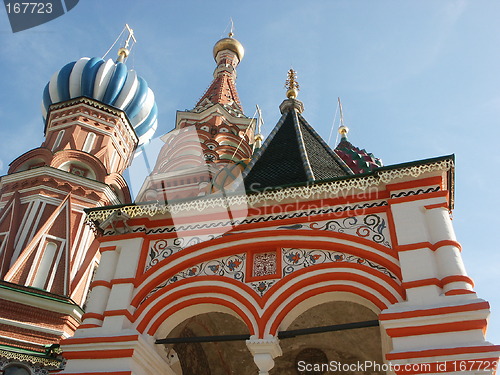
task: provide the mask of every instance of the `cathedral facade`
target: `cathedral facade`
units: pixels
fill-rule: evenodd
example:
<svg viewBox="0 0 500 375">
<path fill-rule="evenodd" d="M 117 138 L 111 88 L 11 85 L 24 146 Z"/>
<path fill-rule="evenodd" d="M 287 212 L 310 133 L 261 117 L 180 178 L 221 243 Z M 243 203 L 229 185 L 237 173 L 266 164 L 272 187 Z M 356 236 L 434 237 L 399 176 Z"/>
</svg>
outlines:
<svg viewBox="0 0 500 375">
<path fill-rule="evenodd" d="M 490 305 L 475 294 L 473 281 L 467 276 L 450 218 L 454 197 L 454 155 L 383 167 L 381 160 L 348 141 L 348 127 L 340 126 L 341 142 L 332 150 L 307 121 L 294 70 L 288 73 L 286 97 L 279 107 L 281 118 L 266 139 L 260 133 L 260 120 L 245 116 L 236 88 L 236 70 L 244 55 L 244 48 L 232 35 L 215 43 L 213 82 L 192 110 L 178 112 L 173 130 L 161 137 L 164 144 L 134 203 L 123 175 L 138 149 L 155 133 L 157 110 L 155 99 L 145 80 L 124 65 L 129 50 L 122 48 L 116 61 L 86 57 L 65 66 L 52 77 L 44 92 L 43 110 L 46 120 L 45 143 L 17 158 L 1 181 L 0 202 L 0 300 L 0 370 L 9 375 L 60 374 L 171 375 L 372 373 L 376 374 L 495 373 L 500 348 L 484 340 Z"/>
</svg>

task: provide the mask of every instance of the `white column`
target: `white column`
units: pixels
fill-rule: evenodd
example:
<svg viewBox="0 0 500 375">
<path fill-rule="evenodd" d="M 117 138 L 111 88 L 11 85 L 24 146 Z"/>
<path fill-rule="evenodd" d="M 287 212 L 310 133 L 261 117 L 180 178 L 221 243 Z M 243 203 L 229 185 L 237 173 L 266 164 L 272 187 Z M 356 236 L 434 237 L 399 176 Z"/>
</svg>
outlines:
<svg viewBox="0 0 500 375">
<path fill-rule="evenodd" d="M 269 371 L 274 367 L 274 358 L 282 355 L 282 351 L 279 345 L 279 341 L 277 337 L 270 336 L 270 338 L 262 339 L 251 338 L 251 339 L 246 341 L 246 345 L 254 357 L 254 361 L 259 369 L 259 375 L 269 375 Z"/>
<path fill-rule="evenodd" d="M 135 287 L 133 282 L 135 278 L 140 257 L 143 240 L 142 238 L 134 238 L 115 243 L 120 244 L 120 253 L 117 262 L 116 270 L 113 278 L 114 280 L 105 309 L 106 312 L 120 312 L 118 315 L 106 316 L 102 326 L 106 332 L 120 332 L 125 329 L 131 328 L 131 323 L 128 317 L 123 312 L 127 311 L 132 313 L 130 305 Z"/>
<path fill-rule="evenodd" d="M 100 263 L 97 269 L 94 281 L 100 281 L 108 283 L 113 279 L 119 255 L 116 249 L 114 250 L 109 250 L 102 252 Z M 86 308 L 86 313 L 101 315 L 104 313 L 109 297 L 111 286 L 97 285 L 92 288 Z M 89 317 L 84 319 L 83 324 L 94 324 L 101 325 L 102 321 L 94 317 Z"/>
<path fill-rule="evenodd" d="M 445 293 L 454 290 L 473 291 L 472 285 L 467 276 L 464 264 L 462 260 L 459 247 L 455 244 L 456 238 L 448 210 L 444 207 L 438 207 L 426 210 L 426 217 L 430 236 L 433 244 L 437 244 L 442 241 L 450 241 L 451 243 L 444 243 L 435 250 L 436 259 L 437 263 L 439 276 L 443 282 L 443 289 Z"/>
</svg>

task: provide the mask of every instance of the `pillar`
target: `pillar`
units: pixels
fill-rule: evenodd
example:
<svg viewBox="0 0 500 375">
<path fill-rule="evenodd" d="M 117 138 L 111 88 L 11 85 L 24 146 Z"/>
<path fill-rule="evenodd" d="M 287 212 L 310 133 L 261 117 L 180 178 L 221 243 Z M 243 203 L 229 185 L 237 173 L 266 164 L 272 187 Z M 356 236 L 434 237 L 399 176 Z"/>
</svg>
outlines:
<svg viewBox="0 0 500 375">
<path fill-rule="evenodd" d="M 446 207 L 433 207 L 426 210 L 426 220 L 431 241 L 435 246 L 435 253 L 437 266 L 439 275 L 445 295 L 464 294 L 473 294 L 473 281 L 467 276 L 460 252 L 460 248 L 455 235 L 449 213 Z"/>
<path fill-rule="evenodd" d="M 260 339 L 252 338 L 246 341 L 246 345 L 252 354 L 255 362 L 259 370 L 259 375 L 269 375 L 269 371 L 274 367 L 274 358 L 278 356 L 282 355 L 282 351 L 279 345 L 279 341 L 277 337 L 271 337 L 264 339 Z"/>
<path fill-rule="evenodd" d="M 86 312 L 83 317 L 83 327 L 102 326 L 103 316 L 109 298 L 111 287 L 111 283 L 110 283 L 114 276 L 118 259 L 118 252 L 114 246 L 112 247 L 104 247 L 100 249 L 101 255 L 100 264 L 97 269 L 95 278 L 91 286 L 92 287 L 86 308 Z"/>
</svg>

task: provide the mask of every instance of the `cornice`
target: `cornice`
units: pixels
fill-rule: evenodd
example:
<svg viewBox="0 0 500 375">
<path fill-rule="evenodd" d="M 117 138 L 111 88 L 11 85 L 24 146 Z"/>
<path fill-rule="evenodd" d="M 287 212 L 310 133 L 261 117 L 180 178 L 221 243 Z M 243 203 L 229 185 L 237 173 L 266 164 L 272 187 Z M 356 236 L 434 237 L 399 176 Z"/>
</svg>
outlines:
<svg viewBox="0 0 500 375">
<path fill-rule="evenodd" d="M 307 185 L 285 187 L 281 189 L 266 191 L 245 195 L 229 195 L 225 197 L 209 198 L 193 200 L 173 204 L 155 203 L 147 204 L 118 206 L 110 208 L 99 208 L 87 210 L 87 221 L 91 223 L 96 221 L 101 222 L 117 211 L 124 213 L 131 218 L 145 216 L 153 217 L 157 215 L 174 214 L 192 211 L 202 212 L 211 208 L 224 207 L 240 207 L 245 204 L 249 207 L 254 207 L 266 202 L 274 202 L 278 203 L 290 199 L 310 199 L 324 194 L 333 195 L 354 189 L 364 191 L 372 187 L 390 183 L 396 180 L 409 177 L 416 178 L 426 173 L 439 172 L 453 172 L 454 166 L 454 159 L 452 155 L 446 157 L 431 159 L 381 168 L 367 174 L 354 176 Z M 453 196 L 453 186 L 451 182 L 449 189 Z"/>
</svg>

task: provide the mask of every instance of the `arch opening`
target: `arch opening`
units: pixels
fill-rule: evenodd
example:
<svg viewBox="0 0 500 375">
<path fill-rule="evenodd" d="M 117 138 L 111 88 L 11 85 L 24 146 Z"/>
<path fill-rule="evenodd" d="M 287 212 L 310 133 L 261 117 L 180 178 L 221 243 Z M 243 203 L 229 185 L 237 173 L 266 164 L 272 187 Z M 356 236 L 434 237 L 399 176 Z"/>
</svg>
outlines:
<svg viewBox="0 0 500 375">
<path fill-rule="evenodd" d="M 270 375 L 334 374 L 359 374 L 357 370 L 349 366 L 367 363 L 383 365 L 383 354 L 381 334 L 379 326 L 306 335 L 280 340 L 280 344 L 283 355 L 275 358 L 275 367 L 270 371 Z M 292 330 L 374 320 L 378 320 L 378 314 L 371 308 L 356 301 L 344 299 L 320 303 L 305 309 L 297 307 L 302 312 L 298 314 L 291 311 L 291 315 L 296 317 L 284 327 L 280 327 L 280 330 Z M 363 373 L 378 374 L 383 375 L 386 372 L 368 368 Z"/>
<path fill-rule="evenodd" d="M 252 356 L 248 350 L 245 341 L 224 341 L 222 342 L 196 342 L 169 344 L 161 344 L 163 352 L 167 362 L 177 375 L 188 375 L 192 374 L 203 375 L 228 375 L 232 374 L 255 375 L 258 371 Z M 249 334 L 249 329 L 242 320 L 230 313 L 218 311 L 212 311 L 194 315 L 184 320 L 171 329 L 167 338 L 187 338 L 243 334 Z M 166 332 L 166 326 L 158 332 Z"/>
</svg>

